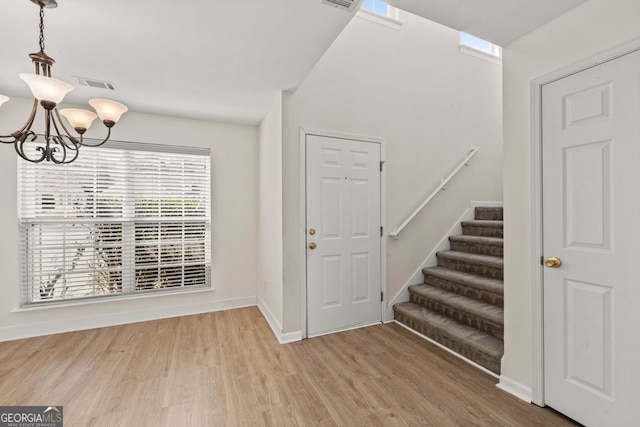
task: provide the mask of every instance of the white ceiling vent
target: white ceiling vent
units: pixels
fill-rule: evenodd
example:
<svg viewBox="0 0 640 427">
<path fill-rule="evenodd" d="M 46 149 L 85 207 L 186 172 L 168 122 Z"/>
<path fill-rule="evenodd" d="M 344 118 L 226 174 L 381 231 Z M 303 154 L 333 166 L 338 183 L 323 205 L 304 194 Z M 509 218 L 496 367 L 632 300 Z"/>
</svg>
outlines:
<svg viewBox="0 0 640 427">
<path fill-rule="evenodd" d="M 347 11 L 353 11 L 357 6 L 360 3 L 359 0 L 321 0 L 321 4 L 324 4 L 330 6 Z"/>
<path fill-rule="evenodd" d="M 106 89 L 109 90 L 115 90 L 115 87 L 113 86 L 113 82 L 103 81 L 87 78 L 82 77 L 74 76 L 77 80 L 80 85 L 89 87 Z"/>
</svg>

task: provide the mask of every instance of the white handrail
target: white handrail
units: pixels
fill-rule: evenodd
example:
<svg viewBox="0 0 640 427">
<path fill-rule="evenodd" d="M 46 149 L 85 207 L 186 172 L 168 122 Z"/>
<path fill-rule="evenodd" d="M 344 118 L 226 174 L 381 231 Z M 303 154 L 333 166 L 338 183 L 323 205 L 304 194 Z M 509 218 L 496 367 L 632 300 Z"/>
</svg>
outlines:
<svg viewBox="0 0 640 427">
<path fill-rule="evenodd" d="M 472 157 L 481 149 L 477 146 L 472 148 L 471 151 L 466 155 L 464 159 L 447 177 L 443 179 L 439 185 L 425 200 L 401 225 L 388 234 L 397 239 L 399 235 L 404 229 L 421 211 L 439 192 L 445 189 L 448 183 L 464 166 L 468 165 Z"/>
</svg>

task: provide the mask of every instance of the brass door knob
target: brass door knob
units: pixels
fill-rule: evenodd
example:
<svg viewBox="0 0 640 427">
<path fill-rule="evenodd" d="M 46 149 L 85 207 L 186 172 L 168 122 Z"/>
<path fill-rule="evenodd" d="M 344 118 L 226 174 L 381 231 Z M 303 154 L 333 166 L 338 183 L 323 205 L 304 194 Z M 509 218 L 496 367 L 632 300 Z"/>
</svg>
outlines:
<svg viewBox="0 0 640 427">
<path fill-rule="evenodd" d="M 309 234 L 311 235 L 315 235 L 316 231 L 316 230 L 312 228 L 310 229 L 309 230 Z"/>
<path fill-rule="evenodd" d="M 555 257 L 550 257 L 545 261 L 545 265 L 550 268 L 559 268 L 562 264 L 561 260 L 559 258 Z"/>
<path fill-rule="evenodd" d="M 317 246 L 316 243 L 312 242 L 310 244 L 309 242 L 309 247 L 311 250 L 316 249 Z"/>
</svg>

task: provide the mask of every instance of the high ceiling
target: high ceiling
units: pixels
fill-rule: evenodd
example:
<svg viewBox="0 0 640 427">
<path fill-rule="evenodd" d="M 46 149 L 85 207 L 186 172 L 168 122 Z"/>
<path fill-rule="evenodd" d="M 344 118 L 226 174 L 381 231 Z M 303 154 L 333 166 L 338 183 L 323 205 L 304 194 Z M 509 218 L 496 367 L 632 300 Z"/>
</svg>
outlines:
<svg viewBox="0 0 640 427">
<path fill-rule="evenodd" d="M 127 104 L 131 110 L 185 117 L 255 124 L 260 122 L 278 90 L 285 90 L 297 87 L 352 17 L 351 13 L 321 4 L 319 0 L 191 0 L 187 1 L 115 0 L 59 0 L 57 9 L 45 9 L 45 26 L 46 52 L 57 61 L 52 70 L 53 76 L 76 86 L 64 101 L 84 104 L 92 97 L 110 98 Z M 28 0 L 0 0 L 0 94 L 30 97 L 29 88 L 16 74 L 34 71 L 28 53 L 38 51 L 39 8 Z M 115 91 L 80 86 L 74 76 L 114 82 Z"/>
<path fill-rule="evenodd" d="M 387 3 L 394 5 L 402 9 L 455 29 L 460 30 L 489 41 L 500 46 L 506 46 L 516 39 L 532 31 L 577 6 L 588 0 L 387 0 Z"/>
<path fill-rule="evenodd" d="M 94 97 L 115 99 L 128 105 L 131 110 L 184 117 L 252 124 L 259 124 L 278 90 L 295 89 L 351 19 L 354 14 L 321 4 L 320 0 L 194 0 L 186 1 L 116 0 L 58 0 L 58 8 L 45 10 L 46 52 L 57 61 L 53 68 L 53 76 L 72 84 L 77 88 L 66 97 L 65 102 L 81 104 Z M 389 0 L 399 7 L 452 27 L 463 30 L 503 45 L 585 0 Z M 27 53 L 38 51 L 38 7 L 28 0 L 0 0 L 0 59 L 0 93 L 10 96 L 31 97 L 27 86 L 16 74 L 34 71 Z M 81 86 L 75 77 L 113 82 L 116 91 Z"/>
</svg>

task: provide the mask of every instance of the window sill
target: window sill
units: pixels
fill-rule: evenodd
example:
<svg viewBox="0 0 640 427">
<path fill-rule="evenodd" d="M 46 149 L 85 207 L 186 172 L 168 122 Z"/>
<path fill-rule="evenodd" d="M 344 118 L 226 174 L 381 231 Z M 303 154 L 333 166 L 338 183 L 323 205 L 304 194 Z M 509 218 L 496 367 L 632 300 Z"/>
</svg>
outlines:
<svg viewBox="0 0 640 427">
<path fill-rule="evenodd" d="M 501 64 L 502 62 L 501 57 L 497 57 L 495 56 L 480 50 L 472 48 L 468 46 L 460 45 L 459 48 L 460 52 L 466 54 L 491 62 L 495 64 Z"/>
<path fill-rule="evenodd" d="M 396 19 L 390 17 L 384 16 L 365 10 L 361 10 L 356 13 L 357 18 L 358 17 L 374 23 L 396 30 L 400 30 L 402 26 L 402 22 Z"/>
<path fill-rule="evenodd" d="M 215 290 L 213 287 L 189 290 L 152 292 L 145 293 L 138 295 L 115 296 L 111 297 L 107 296 L 83 300 L 64 302 L 44 303 L 31 305 L 23 307 L 18 307 L 11 310 L 12 313 L 27 312 L 69 307 L 91 305 L 96 304 L 100 304 L 108 302 L 119 302 L 163 296 L 173 296 L 185 294 L 189 294 L 211 292 Z"/>
</svg>

